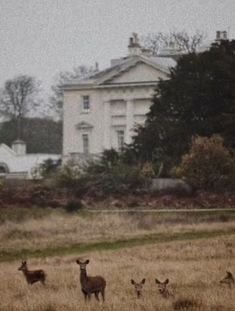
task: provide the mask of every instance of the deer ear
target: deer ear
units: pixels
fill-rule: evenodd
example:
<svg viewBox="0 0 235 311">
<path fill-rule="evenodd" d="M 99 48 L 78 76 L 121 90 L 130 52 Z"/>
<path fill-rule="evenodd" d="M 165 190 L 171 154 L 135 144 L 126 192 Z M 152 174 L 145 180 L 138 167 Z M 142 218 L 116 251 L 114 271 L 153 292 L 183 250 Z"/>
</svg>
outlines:
<svg viewBox="0 0 235 311">
<path fill-rule="evenodd" d="M 84 263 L 89 264 L 90 260 L 86 260 L 86 262 Z"/>
<path fill-rule="evenodd" d="M 141 283 L 144 284 L 146 280 L 145 278 L 144 278 Z"/>
<path fill-rule="evenodd" d="M 169 283 L 169 279 L 167 278 L 164 283 L 167 284 Z"/>
<path fill-rule="evenodd" d="M 78 258 L 76 261 L 77 264 L 80 264 L 80 260 Z"/>
<path fill-rule="evenodd" d="M 157 279 L 155 279 L 156 284 L 161 284 L 161 282 Z"/>
<path fill-rule="evenodd" d="M 133 284 L 134 286 L 135 282 L 132 278 L 131 280 L 131 284 Z"/>
</svg>

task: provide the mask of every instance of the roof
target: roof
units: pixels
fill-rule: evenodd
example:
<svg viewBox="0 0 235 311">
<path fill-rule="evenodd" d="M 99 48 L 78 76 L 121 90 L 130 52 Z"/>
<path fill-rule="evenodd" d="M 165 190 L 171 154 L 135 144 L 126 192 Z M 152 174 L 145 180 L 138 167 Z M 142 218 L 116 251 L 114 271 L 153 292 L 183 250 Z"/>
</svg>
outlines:
<svg viewBox="0 0 235 311">
<path fill-rule="evenodd" d="M 144 63 L 166 74 L 169 74 L 171 68 L 176 66 L 176 62 L 174 59 L 167 57 L 152 57 L 154 56 L 149 57 L 142 55 L 137 55 L 139 56 L 134 56 L 121 59 L 119 63 L 106 69 L 92 75 L 84 79 L 76 79 L 68 82 L 62 87 L 65 89 L 69 89 L 77 86 L 81 88 L 83 87 L 100 86 L 104 85 L 113 78 L 119 75 L 140 63 Z"/>
</svg>

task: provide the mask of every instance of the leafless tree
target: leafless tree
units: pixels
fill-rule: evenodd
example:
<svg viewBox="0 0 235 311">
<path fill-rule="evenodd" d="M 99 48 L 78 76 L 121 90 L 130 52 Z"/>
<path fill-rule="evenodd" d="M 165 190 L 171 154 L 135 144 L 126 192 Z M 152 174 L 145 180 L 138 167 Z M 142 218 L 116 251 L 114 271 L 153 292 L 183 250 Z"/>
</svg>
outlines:
<svg viewBox="0 0 235 311">
<path fill-rule="evenodd" d="M 142 41 L 145 48 L 150 49 L 152 52 L 153 56 L 155 56 L 159 53 L 160 49 L 172 45 L 176 48 L 178 52 L 182 52 L 191 53 L 196 52 L 197 49 L 202 43 L 205 40 L 206 36 L 204 32 L 197 30 L 194 34 L 190 35 L 184 30 L 180 31 L 173 30 L 168 33 L 156 32 L 158 33 L 150 33 L 145 36 L 142 37 Z"/>
<path fill-rule="evenodd" d="M 81 66 L 76 67 L 70 72 L 71 71 L 60 72 L 55 78 L 55 84 L 51 87 L 52 93 L 49 100 L 51 105 L 51 109 L 53 109 L 56 114 L 61 118 L 62 117 L 63 97 L 63 92 L 62 85 L 66 84 L 67 82 L 78 79 L 77 80 L 85 78 L 98 71 L 98 66 L 94 67 L 88 67 L 84 65 L 79 65 Z"/>
<path fill-rule="evenodd" d="M 12 119 L 17 121 L 18 126 L 18 134 L 20 137 L 21 128 L 20 130 L 21 124 L 21 120 L 30 112 L 37 109 L 41 103 L 41 101 L 38 96 L 40 91 L 40 82 L 33 77 L 25 75 L 21 75 L 6 81 L 1 93 L 0 104 L 0 110 L 3 115 L 7 115 Z"/>
</svg>

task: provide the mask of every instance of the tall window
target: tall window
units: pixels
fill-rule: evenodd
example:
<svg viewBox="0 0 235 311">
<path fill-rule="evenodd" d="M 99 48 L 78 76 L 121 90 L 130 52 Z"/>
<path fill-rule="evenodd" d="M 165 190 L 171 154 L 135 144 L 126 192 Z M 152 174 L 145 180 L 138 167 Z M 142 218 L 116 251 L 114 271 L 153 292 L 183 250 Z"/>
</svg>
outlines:
<svg viewBox="0 0 235 311">
<path fill-rule="evenodd" d="M 89 135 L 87 134 L 82 134 L 83 151 L 83 153 L 88 154 L 89 152 Z"/>
<path fill-rule="evenodd" d="M 125 134 L 124 130 L 117 130 L 117 143 L 118 151 L 121 152 L 123 150 L 125 142 Z"/>
<path fill-rule="evenodd" d="M 86 96 L 83 96 L 83 111 L 88 112 L 90 111 L 90 97 L 88 95 L 84 95 Z"/>
</svg>

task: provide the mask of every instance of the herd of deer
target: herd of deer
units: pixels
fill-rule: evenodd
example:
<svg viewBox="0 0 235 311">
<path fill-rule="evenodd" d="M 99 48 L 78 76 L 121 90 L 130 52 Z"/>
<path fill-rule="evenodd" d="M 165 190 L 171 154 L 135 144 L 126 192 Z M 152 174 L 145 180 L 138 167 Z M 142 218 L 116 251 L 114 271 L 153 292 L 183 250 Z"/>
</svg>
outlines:
<svg viewBox="0 0 235 311">
<path fill-rule="evenodd" d="M 101 276 L 88 276 L 87 274 L 86 267 L 90 260 L 83 262 L 78 259 L 76 262 L 80 267 L 80 277 L 81 289 L 84 296 L 85 300 L 90 300 L 92 294 L 94 294 L 96 299 L 99 301 L 99 294 L 101 294 L 103 302 L 105 299 L 105 293 L 106 283 L 105 279 Z M 36 282 L 40 282 L 45 286 L 46 275 L 44 270 L 28 270 L 27 262 L 23 260 L 21 266 L 17 269 L 22 271 L 25 277 L 28 284 L 32 284 Z M 158 286 L 159 292 L 163 298 L 168 298 L 171 296 L 175 296 L 166 288 L 169 282 L 169 278 L 162 282 L 157 279 L 154 280 Z M 145 279 L 138 283 L 131 279 L 131 283 L 134 287 L 137 296 L 139 299 L 142 295 L 143 287 L 145 283 Z M 226 271 L 226 277 L 219 282 L 226 284 L 231 288 L 235 284 L 235 280 L 231 272 Z"/>
</svg>

